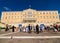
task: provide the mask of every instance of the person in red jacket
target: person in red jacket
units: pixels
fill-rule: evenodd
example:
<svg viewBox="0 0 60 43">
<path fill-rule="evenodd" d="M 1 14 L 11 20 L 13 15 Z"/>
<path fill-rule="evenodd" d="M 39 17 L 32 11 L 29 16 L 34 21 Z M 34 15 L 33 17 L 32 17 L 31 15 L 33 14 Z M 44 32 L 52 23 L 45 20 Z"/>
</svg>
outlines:
<svg viewBox="0 0 60 43">
<path fill-rule="evenodd" d="M 56 28 L 58 32 L 58 25 L 56 23 Z"/>
</svg>

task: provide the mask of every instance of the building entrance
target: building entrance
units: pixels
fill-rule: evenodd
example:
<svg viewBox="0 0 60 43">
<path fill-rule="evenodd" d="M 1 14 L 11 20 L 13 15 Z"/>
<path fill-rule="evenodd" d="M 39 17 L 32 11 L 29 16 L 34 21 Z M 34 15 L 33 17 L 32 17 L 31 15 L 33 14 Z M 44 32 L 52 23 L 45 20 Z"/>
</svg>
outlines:
<svg viewBox="0 0 60 43">
<path fill-rule="evenodd" d="M 26 23 L 32 23 L 30 22 L 35 23 L 36 21 L 36 19 L 34 18 L 27 18 L 23 19 L 23 22 Z"/>
<path fill-rule="evenodd" d="M 35 23 L 37 21 L 35 20 L 24 20 L 23 22 L 27 23 L 31 23 L 31 22 Z"/>
</svg>

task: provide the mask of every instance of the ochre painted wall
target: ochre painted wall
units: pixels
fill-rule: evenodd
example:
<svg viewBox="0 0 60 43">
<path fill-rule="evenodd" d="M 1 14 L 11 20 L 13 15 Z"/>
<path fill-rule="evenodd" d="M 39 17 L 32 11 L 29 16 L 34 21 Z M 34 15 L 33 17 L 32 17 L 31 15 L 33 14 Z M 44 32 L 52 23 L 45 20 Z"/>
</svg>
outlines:
<svg viewBox="0 0 60 43">
<path fill-rule="evenodd" d="M 32 23 L 48 23 L 49 25 L 50 23 L 55 23 L 59 21 L 58 11 L 37 11 L 32 9 L 27 9 L 22 11 L 4 11 L 4 12 L 2 12 L 2 16 L 1 16 L 1 22 L 6 23 L 6 24 L 19 24 L 19 23 L 25 23 L 24 21 L 26 18 L 27 20 L 31 20 L 32 19 L 32 20 L 37 20 L 35 22 Z M 30 21 L 29 23 L 31 23 Z M 28 23 L 26 22 L 26 23 Z"/>
</svg>

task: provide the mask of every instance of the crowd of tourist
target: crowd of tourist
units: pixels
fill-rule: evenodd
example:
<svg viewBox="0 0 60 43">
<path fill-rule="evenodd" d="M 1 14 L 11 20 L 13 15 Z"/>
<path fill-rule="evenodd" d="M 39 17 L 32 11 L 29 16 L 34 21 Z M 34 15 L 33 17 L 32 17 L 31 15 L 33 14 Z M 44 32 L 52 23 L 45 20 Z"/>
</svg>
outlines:
<svg viewBox="0 0 60 43">
<path fill-rule="evenodd" d="M 47 31 L 50 32 L 48 31 L 56 32 L 60 31 L 60 25 L 55 24 L 48 26 L 47 26 L 43 24 L 39 25 L 37 23 L 34 27 L 34 25 L 27 24 L 29 25 L 25 27 L 26 26 L 19 25 L 17 29 L 21 32 L 26 32 L 31 33 L 32 31 L 37 33 L 38 35 L 40 31 L 41 32 Z M 12 26 L 11 30 L 12 28 L 12 32 L 15 32 L 16 27 L 14 26 Z M 6 25 L 6 27 L 5 31 L 8 31 L 10 29 L 8 25 Z"/>
</svg>

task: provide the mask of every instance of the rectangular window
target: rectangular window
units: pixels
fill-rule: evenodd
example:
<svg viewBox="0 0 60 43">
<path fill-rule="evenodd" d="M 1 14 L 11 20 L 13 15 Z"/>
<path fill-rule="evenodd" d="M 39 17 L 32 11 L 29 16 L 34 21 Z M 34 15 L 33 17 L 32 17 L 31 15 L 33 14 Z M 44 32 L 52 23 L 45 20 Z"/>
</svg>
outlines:
<svg viewBox="0 0 60 43">
<path fill-rule="evenodd" d="M 12 18 L 13 20 L 13 15 Z"/>
<path fill-rule="evenodd" d="M 42 16 L 39 17 L 42 18 Z"/>
<path fill-rule="evenodd" d="M 48 12 L 45 13 L 48 14 Z"/>
<path fill-rule="evenodd" d="M 56 18 L 58 18 L 57 15 Z"/>
<path fill-rule="evenodd" d="M 7 16 L 4 18 L 7 19 Z"/>
<path fill-rule="evenodd" d="M 48 16 L 47 17 L 48 19 Z"/>
<path fill-rule="evenodd" d="M 51 19 L 51 16 L 50 17 Z"/>
<path fill-rule="evenodd" d="M 54 15 L 53 18 L 55 18 Z"/>
<path fill-rule="evenodd" d="M 45 14 L 45 12 L 42 13 Z"/>
<path fill-rule="evenodd" d="M 57 14 L 57 12 L 54 13 Z"/>
<path fill-rule="evenodd" d="M 45 16 L 44 17 L 45 19 Z"/>
</svg>

